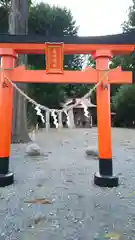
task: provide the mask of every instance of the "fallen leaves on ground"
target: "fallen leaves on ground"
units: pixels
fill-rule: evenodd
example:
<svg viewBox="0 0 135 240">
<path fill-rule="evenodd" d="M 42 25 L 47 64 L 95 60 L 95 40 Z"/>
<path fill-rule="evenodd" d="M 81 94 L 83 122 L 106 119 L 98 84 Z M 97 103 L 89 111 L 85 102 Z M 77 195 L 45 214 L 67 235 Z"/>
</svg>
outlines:
<svg viewBox="0 0 135 240">
<path fill-rule="evenodd" d="M 40 199 L 37 199 L 24 201 L 25 203 L 34 204 L 52 204 L 52 202 L 44 198 Z"/>
<path fill-rule="evenodd" d="M 135 195 L 135 192 L 133 192 L 127 197 L 131 197 Z"/>
<path fill-rule="evenodd" d="M 119 233 L 107 233 L 109 234 L 105 234 L 104 236 L 106 239 L 115 240 L 120 240 L 121 236 Z"/>
</svg>

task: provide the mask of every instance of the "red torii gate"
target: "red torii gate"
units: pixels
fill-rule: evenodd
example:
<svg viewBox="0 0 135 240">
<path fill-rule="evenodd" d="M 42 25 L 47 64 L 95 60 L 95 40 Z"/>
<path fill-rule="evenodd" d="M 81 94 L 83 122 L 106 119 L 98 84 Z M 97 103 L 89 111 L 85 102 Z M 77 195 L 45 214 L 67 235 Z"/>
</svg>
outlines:
<svg viewBox="0 0 135 240">
<path fill-rule="evenodd" d="M 10 152 L 11 134 L 12 112 L 12 108 L 13 88 L 11 84 L 5 76 L 6 76 L 12 81 L 24 83 L 78 83 L 98 83 L 108 70 L 109 66 L 109 61 L 113 55 L 130 53 L 134 50 L 135 44 L 133 44 L 133 40 L 129 35 L 125 35 L 126 43 L 123 43 L 123 34 L 119 35 L 107 37 L 79 38 L 73 37 L 72 42 L 68 37 L 62 41 L 52 41 L 44 43 L 45 41 L 40 38 L 40 41 L 34 38 L 30 39 L 29 36 L 18 36 L 0 35 L 0 42 L 1 69 L 0 76 L 0 131 L 1 135 L 0 142 L 0 187 L 6 186 L 12 184 L 14 181 L 14 174 L 9 172 L 9 162 Z M 99 167 L 99 173 L 94 174 L 94 182 L 96 185 L 108 187 L 118 186 L 118 177 L 113 175 L 112 156 L 111 128 L 110 105 L 110 84 L 125 84 L 132 83 L 132 72 L 122 72 L 120 66 L 114 70 L 111 70 L 103 79 L 101 84 L 96 88 L 97 104 L 98 136 Z M 64 54 L 91 54 L 96 61 L 96 70 L 91 68 L 84 72 L 76 71 L 63 71 L 63 62 Z M 15 58 L 19 53 L 24 54 L 34 53 L 32 54 L 46 54 L 46 70 L 26 70 L 24 66 L 14 67 Z"/>
</svg>

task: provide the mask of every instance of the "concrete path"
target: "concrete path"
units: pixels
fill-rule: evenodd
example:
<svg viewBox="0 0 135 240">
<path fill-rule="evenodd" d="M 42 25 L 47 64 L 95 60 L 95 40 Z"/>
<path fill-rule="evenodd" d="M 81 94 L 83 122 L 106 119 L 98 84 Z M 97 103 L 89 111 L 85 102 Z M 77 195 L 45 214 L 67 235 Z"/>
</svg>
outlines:
<svg viewBox="0 0 135 240">
<path fill-rule="evenodd" d="M 13 145 L 10 163 L 12 171 L 15 173 L 15 181 L 14 185 L 4 188 L 0 188 L 0 240 L 93 240 L 102 240 L 106 239 L 125 240 L 135 240 L 135 131 L 123 129 L 112 129 L 114 172 L 120 176 L 120 186 L 112 189 L 103 189 L 93 185 L 93 175 L 98 169 L 98 161 L 89 157 L 85 157 L 85 150 L 90 146 L 97 146 L 97 129 L 92 129 L 56 130 L 54 129 L 48 132 L 44 130 L 38 133 L 36 137 L 37 142 L 44 151 L 46 156 L 34 157 L 29 157 L 25 156 L 26 145 Z M 24 203 L 28 200 L 33 200 L 37 198 L 45 198 L 53 203 L 51 204 L 36 204 Z"/>
</svg>

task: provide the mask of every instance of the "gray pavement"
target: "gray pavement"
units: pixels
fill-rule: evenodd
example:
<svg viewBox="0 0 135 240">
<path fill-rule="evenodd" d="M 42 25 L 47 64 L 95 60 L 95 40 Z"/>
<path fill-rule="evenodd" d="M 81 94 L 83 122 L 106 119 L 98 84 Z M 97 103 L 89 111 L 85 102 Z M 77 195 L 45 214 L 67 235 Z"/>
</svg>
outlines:
<svg viewBox="0 0 135 240">
<path fill-rule="evenodd" d="M 97 146 L 97 128 L 90 129 L 69 129 L 59 130 L 53 129 L 48 132 L 44 130 L 36 134 L 36 141 L 45 153 L 45 156 L 31 157 L 25 155 L 26 144 L 12 145 L 11 150 L 10 168 L 15 174 L 15 181 L 14 185 L 4 188 L 0 188 L 0 240 L 87 240 L 102 240 L 106 239 L 121 240 L 135 240 L 135 131 L 126 129 L 112 129 L 113 149 L 113 156 L 114 170 L 115 174 L 119 175 L 120 181 L 120 186 L 112 189 L 96 187 L 93 183 L 93 178 L 94 174 L 98 169 L 98 161 L 91 157 L 85 156 L 85 151 L 88 147 Z M 52 204 L 34 204 L 24 203 L 28 200 L 33 200 L 37 198 L 45 198 L 52 202 Z M 115 235 L 107 237 L 107 233 Z"/>
</svg>

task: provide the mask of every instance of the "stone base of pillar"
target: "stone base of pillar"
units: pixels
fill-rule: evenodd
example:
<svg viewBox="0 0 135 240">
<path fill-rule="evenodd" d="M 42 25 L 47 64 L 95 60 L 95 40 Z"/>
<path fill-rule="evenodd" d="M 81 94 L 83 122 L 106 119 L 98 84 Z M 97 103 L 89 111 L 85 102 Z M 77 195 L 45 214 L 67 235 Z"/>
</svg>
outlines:
<svg viewBox="0 0 135 240">
<path fill-rule="evenodd" d="M 94 179 L 94 183 L 99 186 L 102 187 L 117 187 L 119 184 L 118 177 L 114 176 L 113 173 L 113 166 L 112 159 L 101 159 L 100 157 L 99 162 L 99 172 L 95 174 Z"/>
<path fill-rule="evenodd" d="M 9 173 L 5 174 L 0 174 L 0 187 L 5 187 L 13 184 L 14 182 L 14 174 L 12 173 Z"/>
<path fill-rule="evenodd" d="M 110 187 L 108 188 L 117 187 L 119 185 L 119 181 L 118 177 L 114 176 L 110 176 L 100 175 L 100 173 L 96 173 L 94 176 L 94 184 L 101 187 Z"/>
</svg>

